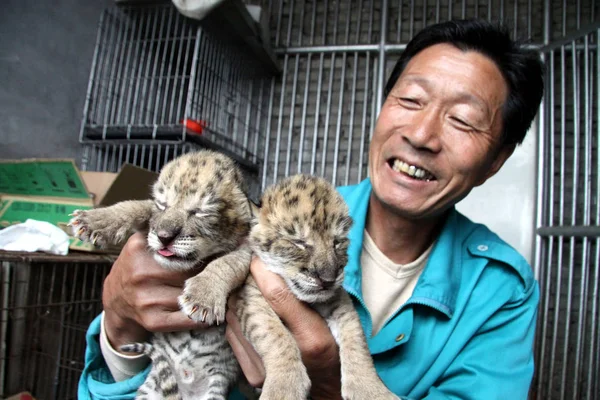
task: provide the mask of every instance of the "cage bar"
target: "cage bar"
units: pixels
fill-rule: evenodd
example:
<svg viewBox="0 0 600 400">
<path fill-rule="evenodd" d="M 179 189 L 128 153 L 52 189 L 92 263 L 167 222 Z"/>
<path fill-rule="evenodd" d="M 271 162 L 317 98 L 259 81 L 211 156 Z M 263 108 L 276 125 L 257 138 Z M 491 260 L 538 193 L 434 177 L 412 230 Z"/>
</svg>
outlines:
<svg viewBox="0 0 600 400">
<path fill-rule="evenodd" d="M 209 34 L 197 23 L 180 15 L 171 3 L 141 6 L 111 7 L 101 16 L 80 135 L 80 142 L 128 140 L 133 141 L 171 141 L 175 144 L 189 141 L 224 152 L 246 167 L 258 171 L 261 164 L 260 149 L 248 143 L 261 143 L 265 133 L 256 127 L 263 125 L 256 120 L 266 120 L 266 103 L 269 94 L 263 87 L 273 78 L 249 52 L 221 39 L 213 33 Z"/>
<path fill-rule="evenodd" d="M 0 312 L 3 350 L 0 354 L 0 364 L 4 372 L 0 395 L 4 397 L 27 389 L 39 399 L 77 399 L 77 384 L 84 362 L 85 334 L 90 321 L 102 311 L 100 286 L 111 266 L 108 261 L 95 263 L 33 262 L 2 261 L 2 300 Z"/>
</svg>

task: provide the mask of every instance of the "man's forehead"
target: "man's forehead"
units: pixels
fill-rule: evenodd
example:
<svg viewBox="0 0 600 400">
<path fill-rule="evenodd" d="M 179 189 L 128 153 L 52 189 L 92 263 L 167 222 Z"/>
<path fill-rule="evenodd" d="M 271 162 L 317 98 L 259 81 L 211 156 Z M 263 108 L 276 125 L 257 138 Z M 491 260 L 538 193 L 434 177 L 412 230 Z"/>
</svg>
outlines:
<svg viewBox="0 0 600 400">
<path fill-rule="evenodd" d="M 494 61 L 486 55 L 474 50 L 464 50 L 447 43 L 441 43 L 429 47 L 416 54 L 408 63 L 396 82 L 392 91 L 402 85 L 415 84 L 430 90 L 441 86 L 445 86 L 456 81 L 457 85 L 453 89 L 453 95 L 459 96 L 463 100 L 486 107 L 489 100 L 503 104 L 508 93 L 506 81 L 500 69 Z"/>
</svg>

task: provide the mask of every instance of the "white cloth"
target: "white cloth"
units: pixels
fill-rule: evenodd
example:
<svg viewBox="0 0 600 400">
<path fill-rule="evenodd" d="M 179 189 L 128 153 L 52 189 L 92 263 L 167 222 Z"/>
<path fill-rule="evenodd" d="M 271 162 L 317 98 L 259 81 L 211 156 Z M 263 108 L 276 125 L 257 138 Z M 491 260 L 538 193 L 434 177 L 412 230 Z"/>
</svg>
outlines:
<svg viewBox="0 0 600 400">
<path fill-rule="evenodd" d="M 67 255 L 69 246 L 69 237 L 63 230 L 48 222 L 28 219 L 23 223 L 12 225 L 0 230 L 0 249 L 8 251 L 24 251 L 29 252 L 42 251 L 48 253 L 62 255 Z"/>
<path fill-rule="evenodd" d="M 408 299 L 412 294 L 416 284 L 425 266 L 432 248 L 433 244 L 416 260 L 407 264 L 396 264 L 381 252 L 365 229 L 361 257 L 362 291 L 363 298 L 372 319 L 372 332 L 373 336 L 383 327 L 385 323 Z"/>
<path fill-rule="evenodd" d="M 180 13 L 185 16 L 193 19 L 200 20 L 204 18 L 207 14 L 224 1 L 225 0 L 171 0 Z"/>
<path fill-rule="evenodd" d="M 116 351 L 111 345 L 106 334 L 104 319 L 104 312 L 101 313 L 101 321 L 100 348 L 105 361 L 116 382 L 122 381 L 130 378 L 136 375 L 146 367 L 150 360 L 145 354 L 135 355 L 126 355 Z"/>
</svg>

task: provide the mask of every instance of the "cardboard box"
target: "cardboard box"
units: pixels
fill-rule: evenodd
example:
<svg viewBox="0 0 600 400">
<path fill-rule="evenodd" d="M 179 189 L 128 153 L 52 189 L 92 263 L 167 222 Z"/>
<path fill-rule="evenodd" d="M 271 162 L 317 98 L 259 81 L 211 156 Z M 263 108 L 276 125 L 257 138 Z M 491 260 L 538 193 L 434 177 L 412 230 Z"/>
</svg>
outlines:
<svg viewBox="0 0 600 400">
<path fill-rule="evenodd" d="M 100 206 L 108 206 L 124 200 L 149 199 L 151 194 L 151 187 L 158 175 L 153 172 L 124 163 L 119 173 L 99 172 L 80 172 L 72 160 L 50 159 L 28 159 L 26 160 L 10 160 L 0 161 L 0 228 L 23 222 L 28 218 L 50 222 L 70 233 L 67 223 L 70 219 L 69 215 L 76 209 L 88 209 Z M 73 239 L 69 249 L 84 251 L 101 251 L 90 244 Z"/>
</svg>

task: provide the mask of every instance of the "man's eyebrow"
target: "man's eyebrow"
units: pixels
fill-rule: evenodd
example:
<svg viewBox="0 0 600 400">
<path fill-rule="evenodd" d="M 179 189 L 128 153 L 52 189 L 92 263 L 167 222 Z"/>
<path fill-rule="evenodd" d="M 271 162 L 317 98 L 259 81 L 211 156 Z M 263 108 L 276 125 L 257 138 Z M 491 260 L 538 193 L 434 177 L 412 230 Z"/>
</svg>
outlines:
<svg viewBox="0 0 600 400">
<path fill-rule="evenodd" d="M 455 97 L 457 101 L 465 102 L 474 105 L 480 109 L 488 116 L 490 115 L 490 111 L 487 104 L 479 97 L 471 93 L 464 91 L 459 91 Z M 411 74 L 408 74 L 399 78 L 399 82 L 414 83 L 422 87 L 427 91 L 432 89 L 432 84 L 430 80 L 425 77 Z"/>
</svg>

